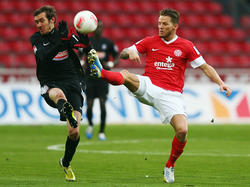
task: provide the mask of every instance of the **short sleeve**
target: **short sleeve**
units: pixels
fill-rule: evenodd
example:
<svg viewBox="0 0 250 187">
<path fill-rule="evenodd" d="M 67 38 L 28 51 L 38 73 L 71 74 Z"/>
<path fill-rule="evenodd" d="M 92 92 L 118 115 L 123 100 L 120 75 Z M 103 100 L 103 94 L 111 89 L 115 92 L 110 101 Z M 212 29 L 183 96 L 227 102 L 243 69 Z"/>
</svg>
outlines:
<svg viewBox="0 0 250 187">
<path fill-rule="evenodd" d="M 196 68 L 206 63 L 206 62 L 202 56 L 199 57 L 195 59 L 196 60 L 191 61 L 191 66 L 192 68 Z"/>
<path fill-rule="evenodd" d="M 147 49 L 146 45 L 147 47 L 147 38 L 145 38 L 139 41 L 134 44 L 137 50 L 140 54 L 142 54 L 146 53 Z"/>
</svg>

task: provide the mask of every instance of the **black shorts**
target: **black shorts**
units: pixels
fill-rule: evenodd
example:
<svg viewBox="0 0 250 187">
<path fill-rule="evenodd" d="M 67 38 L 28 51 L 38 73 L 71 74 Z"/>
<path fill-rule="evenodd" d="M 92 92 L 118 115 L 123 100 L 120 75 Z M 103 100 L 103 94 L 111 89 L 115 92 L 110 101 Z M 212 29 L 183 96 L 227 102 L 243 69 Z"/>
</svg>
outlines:
<svg viewBox="0 0 250 187">
<path fill-rule="evenodd" d="M 105 80 L 101 79 L 88 79 L 86 83 L 86 97 L 89 98 L 93 98 L 104 97 L 106 98 L 109 91 L 109 85 Z"/>
<path fill-rule="evenodd" d="M 48 89 L 53 88 L 58 88 L 62 90 L 66 97 L 68 102 L 73 106 L 74 110 L 79 111 L 82 115 L 82 108 L 84 100 L 83 98 L 82 91 L 79 81 L 75 81 L 71 80 L 73 81 L 55 81 L 47 83 L 43 85 L 42 84 L 41 91 L 43 92 L 42 95 L 48 105 L 54 108 L 57 108 L 57 105 L 49 98 Z M 62 114 L 60 114 L 60 120 L 65 121 L 67 121 L 66 120 Z"/>
</svg>

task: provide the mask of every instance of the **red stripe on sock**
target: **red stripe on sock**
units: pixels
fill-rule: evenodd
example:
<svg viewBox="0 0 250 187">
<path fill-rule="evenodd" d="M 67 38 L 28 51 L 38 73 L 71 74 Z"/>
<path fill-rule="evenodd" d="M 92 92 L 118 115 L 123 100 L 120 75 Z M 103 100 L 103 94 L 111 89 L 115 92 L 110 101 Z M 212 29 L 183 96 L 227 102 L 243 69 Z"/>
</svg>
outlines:
<svg viewBox="0 0 250 187">
<path fill-rule="evenodd" d="M 101 77 L 107 81 L 109 83 L 113 85 L 122 85 L 124 83 L 124 79 L 121 73 L 119 72 L 114 72 L 103 69 L 102 69 L 101 73 Z"/>
<path fill-rule="evenodd" d="M 186 144 L 187 141 L 186 141 L 182 143 L 175 137 L 177 136 L 174 136 L 172 143 L 172 148 L 171 153 L 169 157 L 169 159 L 166 164 L 166 167 L 174 167 L 176 161 L 180 156 L 184 150 L 184 148 Z"/>
</svg>

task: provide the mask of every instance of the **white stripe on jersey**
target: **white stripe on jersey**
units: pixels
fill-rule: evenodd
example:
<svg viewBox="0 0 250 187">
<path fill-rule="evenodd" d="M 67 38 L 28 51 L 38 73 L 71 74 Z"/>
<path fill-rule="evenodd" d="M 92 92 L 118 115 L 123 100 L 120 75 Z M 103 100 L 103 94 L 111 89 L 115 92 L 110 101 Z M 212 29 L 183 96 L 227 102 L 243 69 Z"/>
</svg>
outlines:
<svg viewBox="0 0 250 187">
<path fill-rule="evenodd" d="M 202 56 L 201 56 L 197 58 L 191 62 L 189 63 L 191 63 L 191 67 L 194 68 L 196 68 L 206 63 L 206 62 Z"/>
</svg>

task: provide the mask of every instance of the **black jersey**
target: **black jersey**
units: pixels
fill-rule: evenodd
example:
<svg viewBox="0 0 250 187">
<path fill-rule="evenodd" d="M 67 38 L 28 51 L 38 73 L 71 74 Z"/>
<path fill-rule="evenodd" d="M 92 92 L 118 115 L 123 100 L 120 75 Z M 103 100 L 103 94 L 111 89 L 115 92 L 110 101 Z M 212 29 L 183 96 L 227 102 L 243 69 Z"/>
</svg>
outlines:
<svg viewBox="0 0 250 187">
<path fill-rule="evenodd" d="M 116 45 L 110 40 L 106 38 L 102 38 L 98 40 L 97 40 L 92 37 L 91 36 L 90 40 L 93 48 L 97 51 L 99 59 L 105 69 L 105 65 L 109 60 L 109 59 L 111 55 L 114 59 L 117 55 L 118 57 L 118 49 Z"/>
<path fill-rule="evenodd" d="M 55 81 L 76 80 L 80 80 L 79 74 L 75 65 L 76 64 L 80 64 L 79 59 L 73 50 L 69 47 L 63 45 L 60 39 L 58 32 L 55 27 L 51 32 L 45 35 L 41 35 L 40 32 L 36 32 L 31 36 L 30 41 L 32 45 L 36 59 L 37 66 L 36 71 L 37 77 L 40 82 L 42 86 L 48 82 Z"/>
<path fill-rule="evenodd" d="M 110 40 L 106 38 L 103 38 L 103 37 L 98 40 L 97 40 L 92 37 L 91 36 L 90 41 L 92 45 L 92 48 L 96 50 L 100 61 L 103 66 L 104 69 L 108 69 L 109 70 L 106 65 L 106 64 L 109 60 L 111 55 L 114 58 L 118 56 L 119 53 L 118 50 L 117 46 Z M 108 85 L 105 80 L 101 79 L 97 79 L 92 77 L 89 75 L 88 77 L 87 86 L 90 85 L 95 85 L 97 86 L 101 84 L 106 84 L 108 87 Z M 89 71 L 88 72 L 89 74 Z"/>
</svg>

